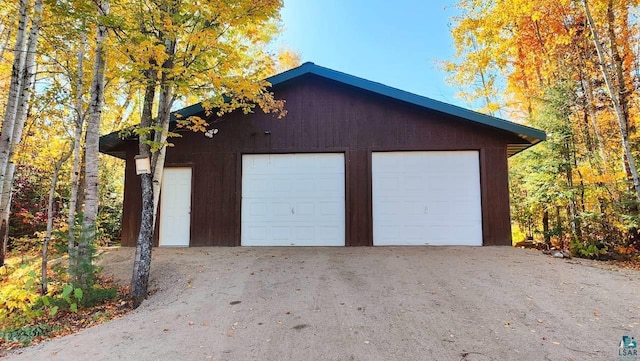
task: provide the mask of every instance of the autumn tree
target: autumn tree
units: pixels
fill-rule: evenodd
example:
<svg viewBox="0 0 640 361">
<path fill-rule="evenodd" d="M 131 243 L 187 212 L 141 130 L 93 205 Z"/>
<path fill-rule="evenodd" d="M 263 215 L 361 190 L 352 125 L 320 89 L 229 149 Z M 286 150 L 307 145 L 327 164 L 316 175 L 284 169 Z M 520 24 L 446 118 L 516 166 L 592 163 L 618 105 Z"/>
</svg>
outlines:
<svg viewBox="0 0 640 361">
<path fill-rule="evenodd" d="M 552 236 L 557 242 L 567 244 L 570 240 L 577 248 L 597 245 L 598 251 L 610 250 L 635 240 L 638 226 L 638 183 L 635 162 L 636 152 L 631 143 L 637 136 L 635 121 L 638 115 L 638 55 L 630 49 L 637 47 L 638 24 L 630 19 L 630 14 L 638 5 L 637 1 L 583 0 L 546 0 L 535 2 L 515 0 L 497 2 L 485 0 L 461 0 L 457 5 L 462 14 L 455 18 L 452 31 L 458 56 L 447 64 L 452 80 L 470 88 L 467 100 L 490 104 L 513 120 L 538 125 L 549 132 L 548 145 L 541 145 L 511 159 L 511 187 L 515 219 L 523 228 L 542 229 L 538 234 L 550 235 L 557 224 L 564 232 Z M 550 99 L 550 93 L 552 99 L 569 101 L 561 113 Z M 556 167 L 544 166 L 552 159 Z M 558 193 L 551 189 L 567 189 Z M 561 84 L 562 96 L 557 92 Z"/>
<path fill-rule="evenodd" d="M 122 76 L 139 85 L 143 95 L 140 123 L 135 132 L 139 139 L 139 155 L 150 159 L 151 174 L 141 174 L 142 198 L 142 220 L 137 244 L 132 278 L 131 293 L 137 307 L 147 295 L 153 231 L 160 193 L 166 148 L 169 144 L 168 138 L 176 133 L 170 129 L 171 110 L 176 100 L 194 96 L 204 100 L 205 108 L 220 115 L 238 109 L 249 112 L 257 106 L 267 112 L 274 111 L 281 115 L 283 103 L 276 101 L 266 89 L 268 84 L 263 81 L 273 67 L 273 61 L 265 46 L 278 29 L 275 25 L 282 2 L 278 0 L 246 1 L 212 1 L 200 2 L 164 0 L 155 0 L 136 3 L 118 11 L 131 17 L 121 24 L 133 24 L 129 27 L 123 25 L 115 31 L 121 42 L 122 51 L 129 59 Z M 207 124 L 201 119 L 179 119 L 179 125 L 194 131 L 205 131 Z"/>
<path fill-rule="evenodd" d="M 6 103 L 0 138 L 0 237 L 2 237 L 2 246 L 0 252 L 0 265 L 4 265 L 8 236 L 8 228 L 11 198 L 11 190 L 15 168 L 12 160 L 16 147 L 20 143 L 35 80 L 36 64 L 36 53 L 38 46 L 42 17 L 43 5 L 42 0 L 35 0 L 33 7 L 28 0 L 20 0 L 18 10 L 18 24 L 14 50 L 14 56 L 10 82 L 9 95 Z"/>
</svg>

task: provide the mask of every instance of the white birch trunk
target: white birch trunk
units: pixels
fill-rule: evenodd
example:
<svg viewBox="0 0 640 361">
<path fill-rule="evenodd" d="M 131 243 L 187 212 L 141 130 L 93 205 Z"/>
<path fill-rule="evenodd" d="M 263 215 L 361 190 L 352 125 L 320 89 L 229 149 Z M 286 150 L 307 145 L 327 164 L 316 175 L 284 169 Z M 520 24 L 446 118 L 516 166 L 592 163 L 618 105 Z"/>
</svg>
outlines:
<svg viewBox="0 0 640 361">
<path fill-rule="evenodd" d="M 15 60 L 10 87 L 10 93 L 1 132 L 0 145 L 0 189 L 0 237 L 2 237 L 2 252 L 0 263 L 4 264 L 5 251 L 8 238 L 8 229 L 14 168 L 9 166 L 16 146 L 21 141 L 22 133 L 28 110 L 33 86 L 35 82 L 36 65 L 35 58 L 40 31 L 43 6 L 42 0 L 35 0 L 34 9 L 26 50 L 24 50 L 24 39 L 26 27 L 28 1 L 24 0 L 20 2 L 20 17 L 19 32 L 17 36 L 15 53 L 18 57 L 17 68 Z"/>
<path fill-rule="evenodd" d="M 612 101 L 618 122 L 623 150 L 628 162 L 629 172 L 631 173 L 633 185 L 635 190 L 635 197 L 637 202 L 640 203 L 640 179 L 638 175 L 634 157 L 631 150 L 627 126 L 628 122 L 624 113 L 618 91 L 613 86 L 611 77 L 607 69 L 607 65 L 603 47 L 600 42 L 600 38 L 588 4 L 588 0 L 583 0 L 586 15 L 591 31 L 599 60 L 599 65 L 603 74 L 606 86 Z"/>
<path fill-rule="evenodd" d="M 105 62 L 105 54 L 104 43 L 107 33 L 107 28 L 103 25 L 99 25 L 97 31 L 95 56 L 93 68 L 93 78 L 90 93 L 90 101 L 88 113 L 88 124 L 86 132 L 85 167 L 85 180 L 86 184 L 85 195 L 85 209 L 83 223 L 83 230 L 86 242 L 92 242 L 95 235 L 95 222 L 98 211 L 98 169 L 99 143 L 101 114 L 104 100 Z M 107 15 L 109 10 L 109 5 L 108 1 L 103 1 L 98 5 L 100 15 Z"/>
<path fill-rule="evenodd" d="M 22 82 L 24 78 L 25 66 L 27 50 L 26 45 L 27 36 L 28 8 L 29 4 L 29 0 L 21 0 L 18 25 L 18 31 L 16 35 L 13 64 L 11 76 L 9 92 L 0 136 L 0 198 L 3 193 L 5 175 L 10 159 L 10 155 L 19 98 L 22 87 Z M 4 210 L 0 207 L 0 213 Z"/>
<path fill-rule="evenodd" d="M 71 191 L 69 203 L 69 207 L 67 221 L 69 229 L 68 236 L 69 237 L 68 244 L 69 252 L 71 252 L 75 246 L 75 241 L 76 237 L 74 228 L 78 197 L 79 189 L 79 178 L 81 162 L 81 144 L 82 132 L 84 125 L 83 85 L 84 71 L 83 72 L 84 62 L 84 55 L 87 43 L 87 35 L 83 32 L 81 38 L 81 47 L 78 51 L 77 58 L 76 100 L 75 111 L 76 109 L 75 127 L 73 149 L 73 166 L 71 182 Z"/>
<path fill-rule="evenodd" d="M 17 146 L 21 142 L 24 126 L 28 113 L 32 93 L 34 92 L 36 71 L 36 55 L 39 38 L 43 8 L 43 4 L 42 0 L 36 0 L 34 4 L 34 12 L 30 29 L 24 67 L 23 78 L 20 85 L 19 95 L 13 129 L 9 146 L 8 161 L 11 162 Z M 10 209 L 11 187 L 7 189 L 3 189 L 0 199 L 0 210 Z M 11 185 L 13 182 L 13 175 L 5 171 L 3 182 Z M 2 214 L 8 214 L 6 211 Z M 6 240 L 7 234 L 4 235 Z M 8 216 L 6 220 L 8 224 Z"/>
<path fill-rule="evenodd" d="M 3 238 L 2 245 L 0 249 L 1 253 L 0 265 L 4 265 L 4 261 L 7 253 L 7 246 L 9 224 L 8 223 L 10 212 L 10 207 L 6 207 L 6 208 L 2 210 L 0 227 L 0 237 L 3 237 Z M 14 163 L 10 162 L 7 167 L 7 173 L 10 177 L 5 177 L 3 185 L 4 189 L 11 190 L 12 184 L 7 180 L 12 179 L 15 171 L 15 167 Z M 8 190 L 8 203 L 11 204 L 11 198 L 12 192 Z M 6 233 L 7 237 L 4 237 Z"/>
<path fill-rule="evenodd" d="M 98 179 L 99 143 L 101 115 L 104 100 L 105 70 L 106 65 L 104 43 L 108 30 L 105 25 L 100 24 L 97 29 L 96 40 L 95 58 L 93 68 L 93 78 L 90 93 L 90 100 L 88 114 L 88 124 L 86 132 L 85 153 L 85 208 L 82 226 L 82 235 L 79 240 L 78 247 L 78 262 L 91 262 L 85 259 L 89 256 L 88 249 L 94 240 L 96 232 L 96 220 L 98 212 Z M 110 8 L 108 0 L 103 0 L 97 4 L 99 16 L 108 15 Z M 83 275 L 74 275 L 76 280 L 80 285 L 84 285 L 85 281 Z"/>
</svg>

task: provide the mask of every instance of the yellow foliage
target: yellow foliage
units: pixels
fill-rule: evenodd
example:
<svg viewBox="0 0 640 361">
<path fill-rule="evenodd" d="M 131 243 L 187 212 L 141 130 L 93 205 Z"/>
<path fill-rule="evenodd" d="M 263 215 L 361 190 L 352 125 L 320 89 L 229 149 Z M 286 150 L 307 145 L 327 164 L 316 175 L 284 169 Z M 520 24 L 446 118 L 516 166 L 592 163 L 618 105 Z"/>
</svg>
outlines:
<svg viewBox="0 0 640 361">
<path fill-rule="evenodd" d="M 41 296 L 36 292 L 39 282 L 38 273 L 41 266 L 41 261 L 37 258 L 31 259 L 27 259 L 25 263 L 21 264 L 22 261 L 20 257 L 14 257 L 7 259 L 6 264 L 3 268 L 5 273 L 0 280 L 0 304 L 6 305 L 0 309 L 0 324 L 2 324 L 9 315 L 17 310 L 23 313 L 29 313 L 33 305 Z"/>
</svg>

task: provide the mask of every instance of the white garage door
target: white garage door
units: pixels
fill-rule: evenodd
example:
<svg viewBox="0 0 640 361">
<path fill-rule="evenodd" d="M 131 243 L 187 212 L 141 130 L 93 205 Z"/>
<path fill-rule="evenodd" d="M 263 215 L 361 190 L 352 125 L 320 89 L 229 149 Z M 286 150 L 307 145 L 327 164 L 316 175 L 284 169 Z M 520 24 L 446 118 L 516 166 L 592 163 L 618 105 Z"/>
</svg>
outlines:
<svg viewBox="0 0 640 361">
<path fill-rule="evenodd" d="M 175 168 L 165 168 L 163 172 L 163 179 L 161 187 L 160 219 L 159 238 L 159 246 L 165 246 L 189 247 L 190 238 L 190 219 L 191 197 L 191 180 L 192 172 L 191 168 Z"/>
<path fill-rule="evenodd" d="M 478 151 L 454 151 L 420 152 L 376 152 L 372 154 L 373 230 L 373 245 L 467 245 L 478 246 L 482 245 L 482 229 L 479 160 Z"/>
<path fill-rule="evenodd" d="M 314 154 L 298 154 L 242 155 L 242 166 L 241 245 L 246 246 L 345 246 L 345 195 L 344 154 Z"/>
</svg>

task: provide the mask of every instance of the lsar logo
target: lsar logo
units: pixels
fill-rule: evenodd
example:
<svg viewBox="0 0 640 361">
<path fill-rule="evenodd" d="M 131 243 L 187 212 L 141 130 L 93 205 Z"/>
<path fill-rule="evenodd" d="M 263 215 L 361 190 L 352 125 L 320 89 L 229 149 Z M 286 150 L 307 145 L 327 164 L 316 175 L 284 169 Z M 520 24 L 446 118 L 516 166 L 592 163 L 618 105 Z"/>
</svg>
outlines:
<svg viewBox="0 0 640 361">
<path fill-rule="evenodd" d="M 618 350 L 619 361 L 640 361 L 640 358 L 638 358 L 637 343 L 634 337 L 624 335 L 619 345 Z"/>
</svg>

